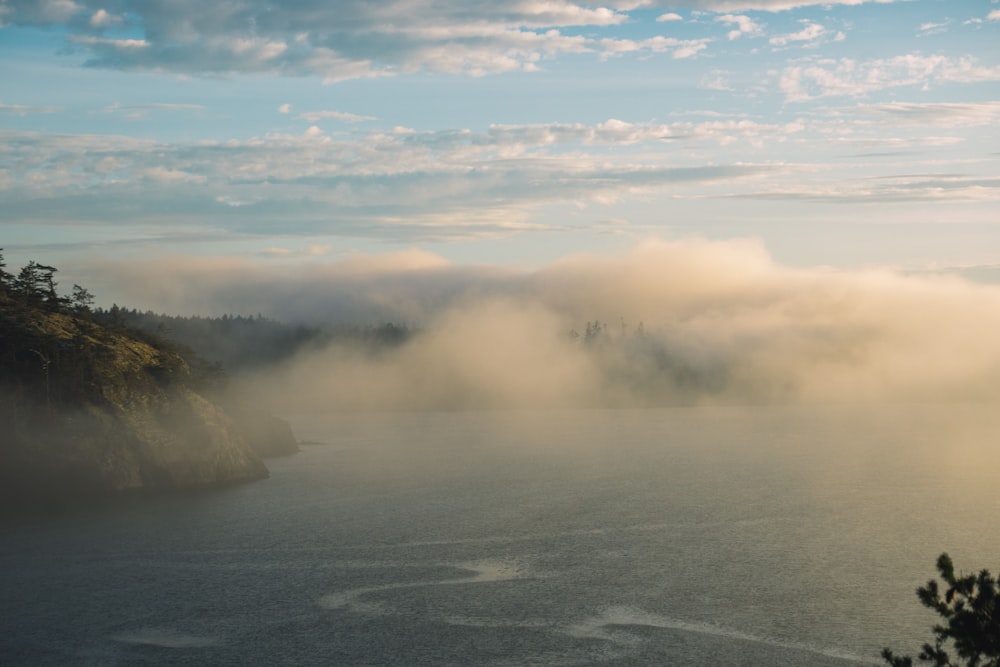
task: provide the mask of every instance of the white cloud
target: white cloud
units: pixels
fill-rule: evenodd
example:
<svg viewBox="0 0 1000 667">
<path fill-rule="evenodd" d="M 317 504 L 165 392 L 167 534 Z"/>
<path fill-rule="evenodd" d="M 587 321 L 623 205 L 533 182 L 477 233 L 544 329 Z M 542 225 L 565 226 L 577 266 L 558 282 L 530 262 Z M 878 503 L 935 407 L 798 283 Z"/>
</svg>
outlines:
<svg viewBox="0 0 1000 667">
<path fill-rule="evenodd" d="M 103 109 L 104 113 L 122 113 L 127 120 L 139 120 L 147 118 L 150 111 L 200 111 L 204 109 L 204 105 L 185 103 L 158 103 L 135 105 L 123 105 L 116 103 Z"/>
<path fill-rule="evenodd" d="M 139 170 L 138 175 L 141 179 L 148 180 L 161 184 L 194 183 L 205 183 L 208 179 L 202 175 L 193 174 L 177 169 L 172 169 L 159 166 L 152 166 Z"/>
<path fill-rule="evenodd" d="M 602 209 L 619 201 L 631 207 L 592 214 L 590 220 L 626 216 L 660 198 L 709 199 L 752 197 L 811 202 L 900 202 L 995 201 L 1000 188 L 987 170 L 966 173 L 960 178 L 933 176 L 906 182 L 858 180 L 844 150 L 864 147 L 925 150 L 957 145 L 1000 120 L 1000 103 L 892 103 L 823 108 L 777 124 L 748 115 L 690 113 L 666 122 L 611 119 L 596 123 L 495 124 L 480 132 L 462 128 L 434 131 L 386 127 L 348 133 L 323 133 L 322 125 L 224 142 L 157 143 L 127 137 L 0 132 L 5 172 L 0 175 L 0 204 L 5 224 L 32 224 L 64 219 L 79 225 L 110 225 L 126 220 L 198 234 L 211 230 L 251 234 L 281 233 L 284 238 L 318 235 L 373 238 L 405 243 L 495 238 L 510 234 L 561 230 L 562 219 L 545 214 L 554 206 Z M 855 66 L 855 74 L 869 80 L 864 67 Z"/>
<path fill-rule="evenodd" d="M 922 23 L 918 28 L 918 34 L 922 35 L 928 35 L 939 34 L 945 32 L 950 24 L 950 19 L 939 23 L 931 22 Z"/>
<path fill-rule="evenodd" d="M 1000 101 L 976 103 L 909 103 L 897 102 L 867 105 L 859 105 L 855 110 L 863 115 L 876 117 L 893 126 L 904 125 L 916 125 L 939 128 L 979 127 L 1000 124 Z"/>
<path fill-rule="evenodd" d="M 859 5 L 868 3 L 887 4 L 900 0 L 654 0 L 648 4 L 669 8 L 688 7 L 694 9 L 721 13 L 743 11 L 762 11 L 779 12 L 808 6 Z M 624 9 L 635 3 L 629 2 L 618 2 L 619 6 Z"/>
<path fill-rule="evenodd" d="M 151 43 L 143 39 L 126 38 L 120 39 L 97 37 L 89 35 L 75 35 L 70 37 L 70 40 L 78 44 L 92 47 L 96 51 L 102 51 L 108 53 L 130 54 L 147 49 L 151 46 Z"/>
<path fill-rule="evenodd" d="M 204 110 L 204 106 L 199 104 L 185 103 L 156 103 L 136 105 L 121 105 L 116 103 L 105 108 L 104 111 L 108 113 L 120 111 L 147 111 L 154 110 L 177 111 L 195 111 Z"/>
<path fill-rule="evenodd" d="M 675 50 L 671 56 L 675 59 L 686 59 L 696 55 L 707 47 L 707 43 L 711 40 L 704 40 L 702 41 L 693 41 L 689 44 Z"/>
<path fill-rule="evenodd" d="M 345 0 L 334 5 L 318 0 L 276 4 L 262 0 L 243 0 L 239 3 L 177 3 L 166 0 L 153 0 L 128 6 L 128 32 L 122 30 L 125 15 L 101 0 L 7 0 L 3 21 L 16 25 L 55 25 L 65 27 L 70 41 L 87 52 L 89 66 L 206 75 L 258 73 L 277 75 L 316 75 L 329 82 L 428 71 L 482 76 L 493 73 L 541 70 L 546 60 L 567 54 L 591 53 L 605 58 L 618 54 L 666 53 L 678 60 L 704 52 L 711 39 L 675 39 L 661 36 L 634 40 L 599 32 L 627 22 L 630 9 L 661 6 L 668 10 L 656 17 L 659 22 L 683 20 L 676 7 L 721 13 L 716 20 L 732 27 L 728 39 L 763 35 L 762 24 L 739 11 L 778 11 L 810 5 L 860 4 L 862 0 L 682 0 L 666 2 L 622 0 L 601 7 L 572 0 L 484 0 L 474 3 L 456 3 L 445 0 L 388 0 L 379 3 Z M 772 38 L 772 45 L 813 44 L 818 40 L 844 38 L 812 22 L 797 32 Z"/>
<path fill-rule="evenodd" d="M 607 38 L 599 40 L 598 48 L 604 58 L 625 53 L 632 53 L 645 51 L 662 53 L 669 51 L 674 59 L 683 59 L 690 58 L 706 48 L 712 40 L 709 38 L 689 40 L 684 40 L 660 36 L 657 36 L 643 40 L 617 39 Z"/>
<path fill-rule="evenodd" d="M 123 21 L 122 17 L 109 14 L 105 9 L 101 8 L 92 14 L 88 22 L 91 27 L 100 29 L 121 25 Z"/>
<path fill-rule="evenodd" d="M 434 132 L 375 130 L 362 135 L 328 135 L 315 125 L 298 134 L 272 134 L 240 141 L 161 144 L 126 137 L 21 133 L 0 133 L 8 170 L 0 185 L 0 205 L 7 223 L 49 220 L 63 216 L 80 224 L 170 220 L 172 228 L 273 229 L 278 219 L 288 235 L 317 230 L 347 236 L 358 235 L 407 239 L 456 239 L 537 229 L 530 212 L 539 207 L 555 203 L 603 204 L 634 196 L 680 188 L 687 190 L 781 171 L 781 165 L 748 162 L 712 163 L 680 159 L 667 143 L 756 146 L 781 141 L 800 130 L 793 125 L 775 126 L 743 120 L 669 123 L 633 123 L 612 119 L 592 125 L 572 124 L 494 126 L 481 133 L 459 130 Z M 614 149 L 635 146 L 641 150 L 618 151 Z"/>
<path fill-rule="evenodd" d="M 304 247 L 295 249 L 282 247 L 273 247 L 265 248 L 260 254 L 265 256 L 286 257 L 319 257 L 328 255 L 334 247 L 328 244 L 309 244 Z"/>
<path fill-rule="evenodd" d="M 64 25 L 72 42 L 90 51 L 89 65 L 117 69 L 140 69 L 200 74 L 265 73 L 296 75 L 318 75 L 330 81 L 413 72 L 422 70 L 479 75 L 506 71 L 539 69 L 539 61 L 563 53 L 577 53 L 599 50 L 595 38 L 565 34 L 564 29 L 585 26 L 601 28 L 623 24 L 629 15 L 613 8 L 590 6 L 569 0 L 521 0 L 515 3 L 488 0 L 471 4 L 434 0 L 418 3 L 402 0 L 371 3 L 360 0 L 344 0 L 333 5 L 319 0 L 278 4 L 263 0 L 195 4 L 156 0 L 130 5 L 128 22 L 143 34 L 90 34 L 95 28 L 105 31 L 123 23 L 102 6 L 104 0 L 48 0 L 44 1 L 8 0 L 3 21 L 16 25 Z"/>
<path fill-rule="evenodd" d="M 1000 21 L 1000 8 L 995 10 L 991 10 L 987 15 L 986 20 L 991 21 Z"/>
<path fill-rule="evenodd" d="M 378 120 L 373 116 L 360 115 L 346 112 L 334 111 L 317 111 L 315 112 L 306 112 L 298 115 L 297 117 L 312 123 L 322 120 L 336 120 L 350 123 L 354 123 Z"/>
<path fill-rule="evenodd" d="M 891 58 L 862 61 L 846 58 L 835 60 L 823 59 L 800 65 L 788 66 L 781 72 L 779 86 L 788 101 L 801 101 L 830 96 L 860 96 L 876 91 L 897 87 L 918 85 L 926 88 L 935 83 L 969 83 L 1000 80 L 1000 66 L 980 66 L 974 57 L 952 57 L 941 55 L 925 56 L 914 53 Z"/>
<path fill-rule="evenodd" d="M 728 33 L 728 40 L 734 40 L 744 36 L 755 37 L 763 34 L 763 26 L 755 22 L 749 17 L 741 15 L 726 14 L 716 17 L 714 20 L 725 25 L 736 26 L 736 28 Z"/>
<path fill-rule="evenodd" d="M 532 147 L 576 143 L 586 146 L 607 145 L 632 145 L 651 142 L 694 140 L 708 140 L 723 144 L 731 144 L 735 141 L 744 140 L 755 142 L 765 138 L 781 140 L 802 130 L 801 123 L 795 122 L 782 125 L 759 123 L 744 119 L 731 119 L 663 124 L 657 123 L 632 123 L 612 119 L 595 125 L 571 124 L 519 125 L 515 126 L 494 125 L 490 127 L 488 135 L 490 141 L 501 147 L 518 146 L 523 153 Z M 481 142 L 474 137 L 472 142 Z"/>
<path fill-rule="evenodd" d="M 55 113 L 63 110 L 59 107 L 10 104 L 0 102 L 0 114 L 9 114 L 21 116 L 36 114 L 40 114 Z"/>
<path fill-rule="evenodd" d="M 975 203 L 1000 202 L 1000 178 L 985 178 L 956 174 L 927 173 L 852 180 L 835 183 L 798 184 L 769 190 L 763 187 L 760 191 L 740 196 L 748 198 L 785 201 L 802 201 L 845 204 L 859 203 L 882 204 L 910 203 L 943 204 L 960 202 Z M 913 141 L 897 142 L 879 142 L 876 138 L 869 143 L 855 142 L 861 145 L 896 148 L 914 145 Z M 943 138 L 946 146 L 951 143 L 950 138 Z"/>
<path fill-rule="evenodd" d="M 828 30 L 823 26 L 817 23 L 806 21 L 804 27 L 797 32 L 773 37 L 768 40 L 770 44 L 776 46 L 784 46 L 794 42 L 807 42 L 812 44 L 829 35 Z"/>
<path fill-rule="evenodd" d="M 285 114 L 289 114 L 292 108 L 292 104 L 286 103 L 279 106 L 278 109 L 279 113 Z"/>
<path fill-rule="evenodd" d="M 922 136 L 892 137 L 881 135 L 876 137 L 868 136 L 841 137 L 834 139 L 835 143 L 854 147 L 903 149 L 923 147 L 935 147 L 955 145 L 965 141 L 964 137 L 950 136 Z"/>
<path fill-rule="evenodd" d="M 730 80 L 728 72 L 722 70 L 714 69 L 704 76 L 699 82 L 698 87 L 704 89 L 708 90 L 731 91 L 735 89 Z"/>
</svg>

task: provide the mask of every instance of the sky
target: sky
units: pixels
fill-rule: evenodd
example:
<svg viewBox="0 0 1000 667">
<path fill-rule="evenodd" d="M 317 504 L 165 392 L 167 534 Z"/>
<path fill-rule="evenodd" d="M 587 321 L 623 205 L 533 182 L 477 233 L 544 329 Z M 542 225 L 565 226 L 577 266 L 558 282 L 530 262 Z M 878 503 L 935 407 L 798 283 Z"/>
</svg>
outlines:
<svg viewBox="0 0 1000 667">
<path fill-rule="evenodd" d="M 88 282 L 109 300 L 143 296 L 123 289 L 122 279 L 145 267 L 214 266 L 266 272 L 365 262 L 420 266 L 544 268 L 574 255 L 627 255 L 643 243 L 748 240 L 780 266 L 960 273 L 973 280 L 1000 282 L 1000 3 L 989 0 L 619 0 L 588 5 L 568 0 L 386 1 L 0 0 L 0 244 L 10 267 L 34 259 L 61 267 L 64 282 Z"/>
</svg>

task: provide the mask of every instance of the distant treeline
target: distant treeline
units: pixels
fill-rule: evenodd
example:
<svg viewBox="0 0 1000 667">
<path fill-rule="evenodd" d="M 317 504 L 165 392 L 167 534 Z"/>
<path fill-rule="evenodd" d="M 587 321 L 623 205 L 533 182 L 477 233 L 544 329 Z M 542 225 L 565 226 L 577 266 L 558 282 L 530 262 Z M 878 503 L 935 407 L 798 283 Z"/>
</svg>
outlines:
<svg viewBox="0 0 1000 667">
<path fill-rule="evenodd" d="M 56 291 L 55 268 L 30 261 L 16 276 L 5 271 L 0 250 L 0 300 L 70 314 L 110 329 L 135 336 L 161 349 L 170 348 L 182 354 L 205 385 L 225 382 L 225 375 L 271 367 L 301 354 L 332 347 L 347 347 L 368 358 L 389 355 L 425 332 L 402 324 L 320 326 L 280 322 L 260 315 L 224 315 L 213 317 L 169 315 L 112 305 L 109 309 L 92 308 L 94 298 L 86 288 L 74 284 L 71 296 L 62 296 Z M 562 335 L 585 348 L 606 381 L 652 397 L 667 393 L 715 394 L 729 385 L 734 360 L 723 354 L 711 353 L 698 341 L 668 330 L 647 331 L 642 322 L 628 326 L 624 320 L 612 325 L 598 320 L 588 321 L 580 331 L 573 329 Z M 540 335 L 559 335 L 551 331 Z"/>
<path fill-rule="evenodd" d="M 333 343 L 356 345 L 374 353 L 403 344 L 415 334 L 415 330 L 405 325 L 387 323 L 375 326 L 346 326 L 322 327 L 285 323 L 262 316 L 226 315 L 213 317 L 169 315 L 114 306 L 109 309 L 95 309 L 92 314 L 95 320 L 109 327 L 123 327 L 166 339 L 208 361 L 220 364 L 226 371 L 237 372 L 274 364 L 290 358 L 301 351 L 321 348 Z"/>
<path fill-rule="evenodd" d="M 223 371 L 236 372 L 280 362 L 303 350 L 320 348 L 332 343 L 355 345 L 371 353 L 396 347 L 408 341 L 417 331 L 405 325 L 388 323 L 379 325 L 322 327 L 283 323 L 263 316 L 225 315 L 214 317 L 168 315 L 121 307 L 116 304 L 107 309 L 93 307 L 94 295 L 87 289 L 74 283 L 70 295 L 60 294 L 55 276 L 58 271 L 56 267 L 30 260 L 17 274 L 7 272 L 2 249 L 0 247 L 0 300 L 12 307 L 33 308 L 75 316 L 115 331 L 125 332 L 161 348 L 168 346 L 183 354 L 193 364 L 212 376 Z"/>
</svg>

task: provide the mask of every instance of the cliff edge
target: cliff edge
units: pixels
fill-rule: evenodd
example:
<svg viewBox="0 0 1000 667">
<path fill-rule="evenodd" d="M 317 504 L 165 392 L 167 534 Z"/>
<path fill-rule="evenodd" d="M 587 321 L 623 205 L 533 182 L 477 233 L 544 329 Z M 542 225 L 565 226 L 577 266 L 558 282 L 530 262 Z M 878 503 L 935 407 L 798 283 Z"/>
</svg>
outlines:
<svg viewBox="0 0 1000 667">
<path fill-rule="evenodd" d="M 261 479 L 269 474 L 260 456 L 298 449 L 287 423 L 265 414 L 241 419 L 211 399 L 212 369 L 186 360 L 163 340 L 91 321 L 87 316 L 0 294 L 0 495 L 0 509 L 11 511 L 68 504 L 84 498 L 212 486 Z"/>
</svg>

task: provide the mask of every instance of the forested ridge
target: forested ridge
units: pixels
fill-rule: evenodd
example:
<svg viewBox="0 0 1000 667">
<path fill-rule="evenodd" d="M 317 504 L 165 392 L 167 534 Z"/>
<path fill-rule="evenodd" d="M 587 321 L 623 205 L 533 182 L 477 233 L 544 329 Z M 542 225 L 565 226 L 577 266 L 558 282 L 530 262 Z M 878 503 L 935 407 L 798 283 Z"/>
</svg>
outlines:
<svg viewBox="0 0 1000 667">
<path fill-rule="evenodd" d="M 116 495 L 126 492 L 179 489 L 255 479 L 268 475 L 260 456 L 296 450 L 296 443 L 287 424 L 258 409 L 229 398 L 221 369 L 190 354 L 182 355 L 170 341 L 120 324 L 106 327 L 91 312 L 92 295 L 76 284 L 70 297 L 58 293 L 55 268 L 31 261 L 18 274 L 8 273 L 0 250 L 0 414 L 5 430 L 0 447 L 0 512 L 70 504 L 82 498 Z"/>
<path fill-rule="evenodd" d="M 393 348 L 408 342 L 418 331 L 404 324 L 317 326 L 282 322 L 259 315 L 224 314 L 215 317 L 171 315 L 113 305 L 107 309 L 96 308 L 93 313 L 94 320 L 111 327 L 123 327 L 175 343 L 178 347 L 232 372 L 257 369 L 282 362 L 301 352 L 321 348 L 334 343 L 352 345 L 370 352 Z"/>
</svg>

